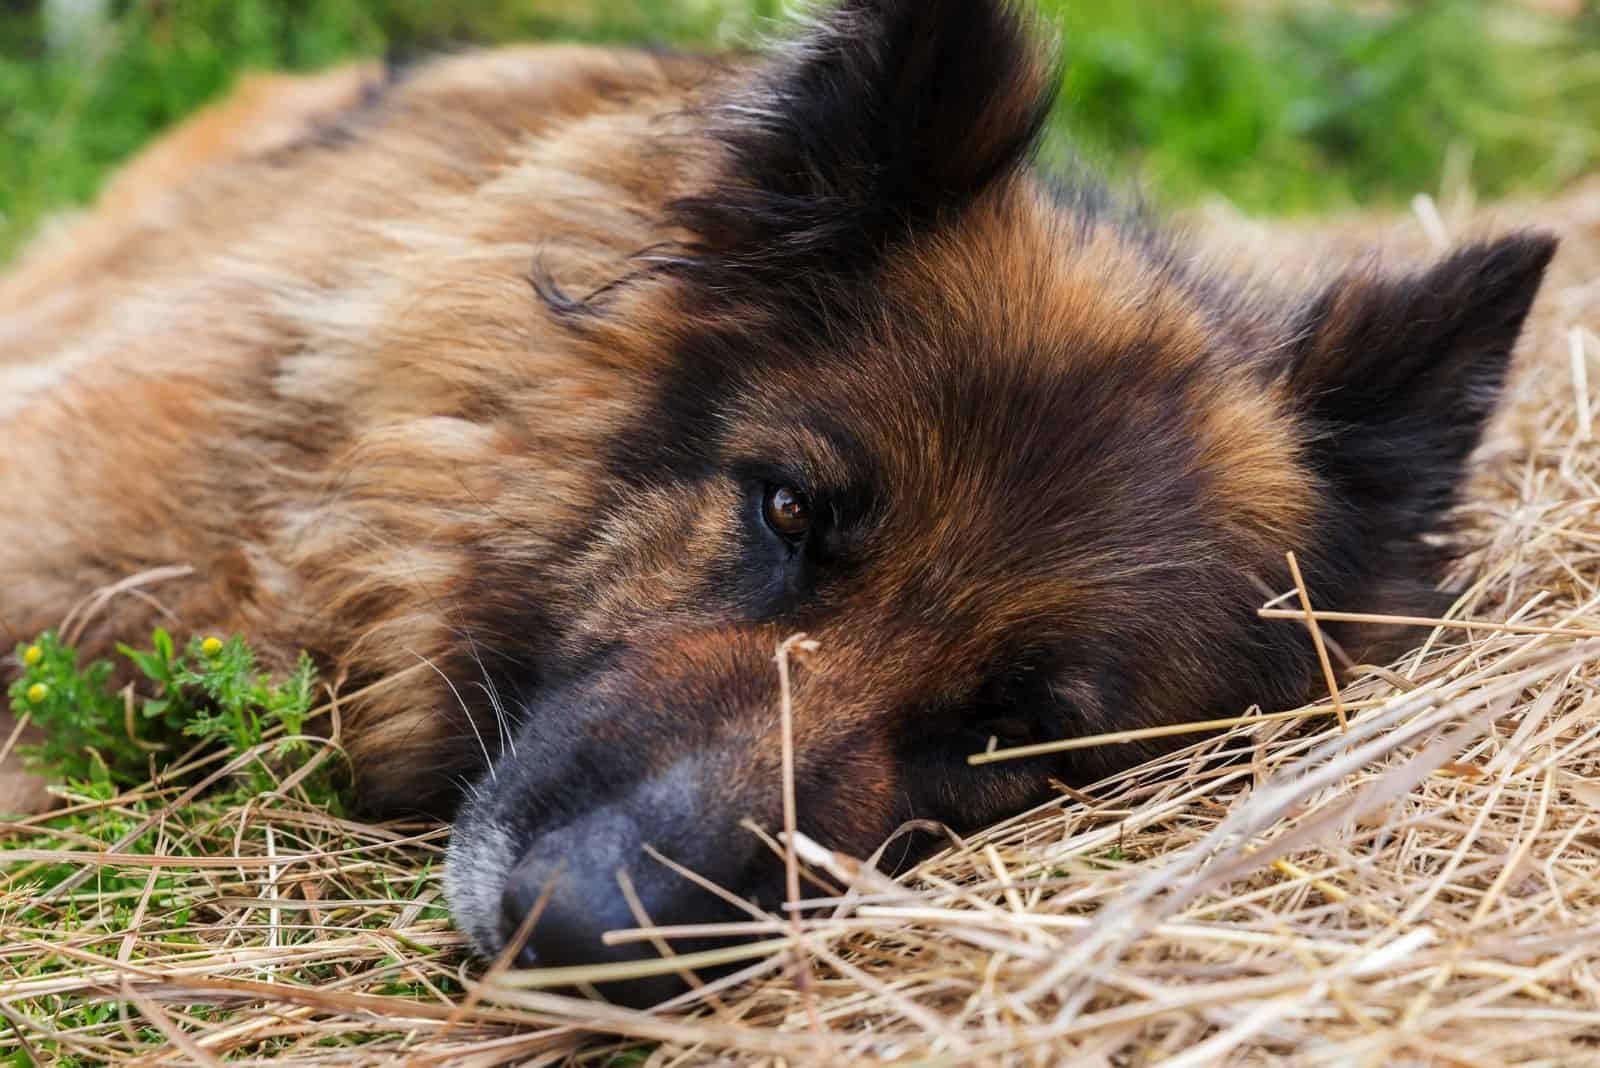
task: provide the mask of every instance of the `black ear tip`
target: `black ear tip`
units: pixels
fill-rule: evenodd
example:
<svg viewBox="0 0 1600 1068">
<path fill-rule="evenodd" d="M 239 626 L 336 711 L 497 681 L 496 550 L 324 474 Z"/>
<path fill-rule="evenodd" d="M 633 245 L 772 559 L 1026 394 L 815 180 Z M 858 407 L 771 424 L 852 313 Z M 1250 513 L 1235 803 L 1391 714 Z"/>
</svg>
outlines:
<svg viewBox="0 0 1600 1068">
<path fill-rule="evenodd" d="M 1503 240 L 1502 246 L 1511 246 L 1507 250 L 1510 258 L 1518 262 L 1525 271 L 1542 273 L 1554 257 L 1560 245 L 1560 238 L 1553 232 L 1541 229 L 1529 229 L 1513 234 Z"/>
<path fill-rule="evenodd" d="M 1494 241 L 1476 247 L 1480 273 L 1487 279 L 1499 279 L 1512 285 L 1531 284 L 1537 285 L 1558 249 L 1560 238 L 1549 230 L 1529 229 L 1513 233 Z"/>
<path fill-rule="evenodd" d="M 1058 68 L 1045 34 L 1033 32 L 1040 16 L 1026 0 L 823 0 L 808 30 L 756 68 L 722 105 L 709 110 L 708 138 L 720 146 L 720 162 L 699 191 L 670 205 L 671 220 L 694 236 L 678 270 L 701 273 L 732 267 L 740 277 L 715 279 L 718 292 L 735 293 L 756 273 L 770 279 L 807 276 L 800 268 L 840 274 L 861 269 L 912 232 L 941 224 L 1027 166 L 1056 96 Z"/>
<path fill-rule="evenodd" d="M 1528 229 L 1462 247 L 1438 263 L 1423 281 L 1435 296 L 1460 302 L 1468 314 L 1482 324 L 1513 320 L 1519 324 L 1533 302 L 1548 266 L 1559 247 L 1559 239 L 1552 231 Z"/>
</svg>

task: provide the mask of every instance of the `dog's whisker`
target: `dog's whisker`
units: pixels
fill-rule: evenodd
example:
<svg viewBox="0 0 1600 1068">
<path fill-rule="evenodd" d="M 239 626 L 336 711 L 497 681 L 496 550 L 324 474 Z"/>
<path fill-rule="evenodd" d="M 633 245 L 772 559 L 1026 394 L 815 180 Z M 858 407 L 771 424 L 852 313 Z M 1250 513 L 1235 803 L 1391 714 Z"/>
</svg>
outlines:
<svg viewBox="0 0 1600 1068">
<path fill-rule="evenodd" d="M 434 671 L 445 683 L 455 697 L 468 724 L 477 741 L 492 780 L 499 781 L 494 761 L 477 726 L 476 719 L 454 683 L 445 672 L 430 659 L 407 647 L 404 651 L 415 657 Z"/>
<path fill-rule="evenodd" d="M 482 676 L 482 681 L 474 684 L 484 692 L 489 699 L 501 736 L 503 749 L 509 749 L 513 758 L 517 756 L 515 740 L 502 700 L 493 679 L 483 661 L 476 641 L 468 631 L 466 638 L 473 658 Z"/>
</svg>

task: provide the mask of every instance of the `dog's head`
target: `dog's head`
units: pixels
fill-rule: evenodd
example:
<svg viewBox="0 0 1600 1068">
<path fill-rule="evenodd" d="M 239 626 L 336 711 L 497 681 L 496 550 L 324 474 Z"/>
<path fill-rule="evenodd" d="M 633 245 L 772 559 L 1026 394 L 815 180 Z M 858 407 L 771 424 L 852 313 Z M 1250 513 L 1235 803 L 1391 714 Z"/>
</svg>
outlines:
<svg viewBox="0 0 1600 1068">
<path fill-rule="evenodd" d="M 849 0 L 710 112 L 705 180 L 662 221 L 685 240 L 655 257 L 630 296 L 595 307 L 552 304 L 579 332 L 652 339 L 664 352 L 650 399 L 615 443 L 607 501 L 562 560 L 562 598 L 541 613 L 550 638 L 513 702 L 520 723 L 460 814 L 451 855 L 451 897 L 458 916 L 484 950 L 498 951 L 549 888 L 523 959 L 559 964 L 632 956 L 599 940 L 605 929 L 736 916 L 736 908 L 645 854 L 646 847 L 765 909 L 781 900 L 781 861 L 742 821 L 781 828 L 783 739 L 778 644 L 799 631 L 817 644 L 788 672 L 798 826 L 826 845 L 865 857 L 909 819 L 972 829 L 1045 799 L 1051 776 L 1083 783 L 1147 753 L 1133 745 L 973 767 L 966 758 L 984 748 L 1226 715 L 1302 699 L 1315 661 L 1303 627 L 1258 618 L 1263 591 L 1289 588 L 1283 553 L 1295 549 L 1321 606 L 1384 610 L 1408 605 L 1437 579 L 1436 532 L 1500 392 L 1510 353 L 1554 245 L 1537 234 L 1470 246 L 1411 274 L 1358 266 L 1301 295 L 1269 294 L 1205 267 L 1083 178 L 1043 178 L 1027 160 L 1053 95 L 1052 67 L 1023 17 L 1000 0 Z M 484 633 L 515 633 L 516 590 L 483 598 Z M 620 993 L 647 1001 L 662 989 L 637 985 Z"/>
</svg>

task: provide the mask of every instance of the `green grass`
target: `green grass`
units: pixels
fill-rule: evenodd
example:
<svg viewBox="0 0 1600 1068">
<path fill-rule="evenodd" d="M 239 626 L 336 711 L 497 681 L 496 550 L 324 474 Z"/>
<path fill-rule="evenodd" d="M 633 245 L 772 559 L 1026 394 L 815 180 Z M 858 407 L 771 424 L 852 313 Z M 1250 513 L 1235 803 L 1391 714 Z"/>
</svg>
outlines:
<svg viewBox="0 0 1600 1068">
<path fill-rule="evenodd" d="M 167 632 L 157 628 L 147 650 L 118 646 L 138 678 L 125 690 L 111 686 L 115 665 L 102 659 L 80 666 L 77 651 L 48 631 L 16 651 L 23 671 L 8 690 L 14 715 L 26 715 L 46 732 L 45 742 L 23 754 L 49 774 L 92 785 L 130 787 L 145 781 L 189 743 L 222 743 L 238 754 L 262 745 L 269 731 L 286 737 L 272 750 L 274 759 L 304 758 L 311 747 L 301 734 L 316 693 L 315 670 L 303 653 L 295 670 L 278 683 L 257 669 L 256 655 L 242 638 L 193 637 L 181 651 Z M 264 763 L 253 781 L 258 790 L 270 789 L 271 777 Z M 337 802 L 337 795 L 329 793 L 323 800 Z"/>
<path fill-rule="evenodd" d="M 13 705 L 50 727 L 50 744 L 36 756 L 68 781 L 66 812 L 7 833 L 2 848 L 43 859 L 5 862 L 0 880 L 0 974 L 9 984 L 44 983 L 114 958 L 134 930 L 133 964 L 243 944 L 259 950 L 270 938 L 344 946 L 334 963 L 302 965 L 282 980 L 307 985 L 372 976 L 368 991 L 417 1000 L 458 993 L 459 949 L 435 893 L 439 832 L 404 828 L 365 829 L 343 820 L 345 769 L 333 744 L 299 737 L 316 697 L 310 672 L 264 680 L 243 641 L 178 644 L 158 633 L 147 650 L 124 652 L 137 683 L 132 699 L 110 688 L 111 666 L 87 665 L 49 635 L 19 651 L 27 670 L 12 692 Z M 1218 0 L 1043 0 L 1064 27 L 1065 73 L 1051 144 L 1058 153 L 1068 144 L 1179 202 L 1214 192 L 1259 212 L 1308 211 L 1401 198 L 1436 185 L 1448 155 L 1470 160 L 1470 178 L 1483 194 L 1548 190 L 1594 166 L 1600 150 L 1600 32 L 1592 22 L 1547 22 L 1513 9 L 1459 0 L 1397 5 L 1391 15 L 1362 15 L 1326 5 L 1224 18 Z M 50 49 L 37 11 L 0 11 L 0 255 L 3 262 L 52 211 L 90 199 L 110 168 L 250 68 L 309 69 L 391 48 L 555 35 L 595 40 L 650 40 L 697 46 L 747 39 L 777 13 L 778 0 L 503 0 L 442 4 L 427 0 L 130 0 L 101 36 L 78 47 Z M 94 1062 L 94 1053 L 160 1047 L 165 1037 L 107 999 L 76 990 L 13 1002 L 27 1026 L 0 1019 L 0 1064 L 27 1064 L 19 1033 L 62 1064 Z M 190 857 L 339 854 L 288 888 L 263 884 L 261 871 L 82 865 L 85 852 L 114 849 L 121 854 Z M 315 886 L 324 912 L 288 912 L 268 923 L 254 900 L 310 894 Z M 167 1009 L 207 1028 L 231 1020 L 226 1000 Z M 402 971 L 381 939 L 357 940 L 366 931 L 404 940 L 412 958 Z M 77 957 L 54 956 L 40 946 L 69 940 Z M 639 1051 L 624 1046 L 613 1063 L 636 1063 Z M 235 1049 L 268 1055 L 271 1040 Z M 368 1037 L 353 1032 L 327 1041 L 361 1043 Z"/>
<path fill-rule="evenodd" d="M 1052 140 L 1057 149 L 1070 141 L 1124 176 L 1136 176 L 1161 198 L 1180 201 L 1215 192 L 1254 212 L 1306 211 L 1401 198 L 1436 185 L 1448 153 L 1470 161 L 1470 178 L 1484 194 L 1550 189 L 1594 165 L 1600 144 L 1592 117 L 1600 107 L 1600 20 L 1543 20 L 1514 5 L 1458 0 L 1396 4 L 1389 14 L 1360 14 L 1337 4 L 1242 5 L 1225 0 L 1040 0 L 1064 29 L 1066 73 Z M 106 173 L 158 131 L 224 90 L 238 70 L 253 68 L 311 69 L 349 57 L 463 42 L 554 36 L 706 46 L 752 38 L 779 11 L 779 0 L 460 0 L 125 0 L 108 29 L 77 47 L 49 48 L 39 11 L 0 13 L 0 257 L 13 252 L 50 211 L 89 199 Z"/>
<path fill-rule="evenodd" d="M 1164 2 L 1157 18 L 1153 4 L 1089 4 L 1053 0 L 1065 23 L 1068 61 L 1059 124 L 1168 196 L 1186 200 L 1212 191 L 1260 213 L 1305 212 L 1401 198 L 1437 187 L 1448 153 L 1469 154 L 1471 179 L 1483 194 L 1548 190 L 1593 167 L 1600 145 L 1592 118 L 1600 104 L 1600 39 L 1591 23 L 1542 21 L 1518 7 L 1456 0 L 1397 4 L 1390 15 L 1359 14 L 1342 5 L 1294 4 L 1250 17 L 1223 18 L 1212 0 Z"/>
<path fill-rule="evenodd" d="M 48 633 L 16 649 L 21 675 L 8 690 L 12 711 L 45 728 L 47 741 L 23 754 L 59 780 L 64 807 L 46 817 L 5 825 L 0 836 L 0 988 L 8 997 L 0 1017 L 0 1065 L 27 1065 L 33 1055 L 60 1066 L 106 1063 L 168 1042 L 91 979 L 108 968 L 183 967 L 245 951 L 266 959 L 296 953 L 294 967 L 265 966 L 257 974 L 310 988 L 359 982 L 368 994 L 409 1002 L 460 996 L 458 940 L 437 891 L 442 829 L 430 824 L 368 826 L 344 818 L 349 778 L 336 740 L 303 734 L 308 718 L 324 719 L 332 707 L 306 660 L 280 679 L 267 676 L 244 640 L 194 637 L 181 646 L 159 630 L 146 649 L 122 649 L 127 689 L 115 683 L 113 663 L 80 663 L 76 651 Z M 167 1006 L 169 1016 L 201 1034 L 250 1025 L 252 1013 L 235 1008 L 224 991 Z M 270 1056 L 275 1041 L 244 1035 L 234 1047 Z M 373 1041 L 374 1033 L 329 1035 L 328 1043 L 352 1045 Z M 238 868 L 206 867 L 203 858 L 245 857 Z M 284 857 L 285 877 L 259 862 Z M 107 852 L 121 860 L 95 864 L 90 857 Z M 256 903 L 287 901 L 287 911 Z"/>
</svg>

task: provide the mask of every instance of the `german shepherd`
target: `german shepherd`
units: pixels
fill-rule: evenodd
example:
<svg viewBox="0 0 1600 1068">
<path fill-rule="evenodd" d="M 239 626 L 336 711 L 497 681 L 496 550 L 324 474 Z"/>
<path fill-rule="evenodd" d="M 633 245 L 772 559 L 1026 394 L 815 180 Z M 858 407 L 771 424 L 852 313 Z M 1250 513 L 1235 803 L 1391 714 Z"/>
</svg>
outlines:
<svg viewBox="0 0 1600 1068">
<path fill-rule="evenodd" d="M 1260 619 L 1261 591 L 1290 589 L 1284 551 L 1295 550 L 1321 607 L 1415 612 L 1440 578 L 1450 511 L 1556 242 L 1534 231 L 1464 246 L 1429 266 L 1395 271 L 1369 257 L 1292 287 L 1281 272 L 1236 272 L 1072 166 L 1046 171 L 1033 152 L 1054 97 L 1056 65 L 1036 21 L 1004 0 L 843 0 L 772 55 L 723 59 L 554 46 L 453 55 L 396 72 L 354 68 L 306 79 L 257 79 L 131 164 L 86 219 L 44 238 L 0 286 L 0 617 L 15 636 L 52 626 L 88 592 L 140 574 L 162 578 L 107 602 L 82 640 L 90 655 L 170 619 L 187 632 L 246 632 L 279 664 L 304 647 L 346 684 L 345 738 L 369 809 L 455 813 L 447 889 L 457 920 L 486 955 L 502 951 L 548 887 L 520 961 L 556 965 L 630 957 L 599 935 L 635 923 L 618 871 L 657 924 L 720 919 L 731 906 L 645 855 L 646 846 L 764 909 L 782 899 L 782 863 L 741 821 L 778 829 L 782 802 L 779 643 L 801 631 L 817 645 L 792 671 L 793 784 L 801 830 L 832 848 L 864 857 L 913 819 L 969 831 L 1151 754 L 1134 745 L 969 767 L 978 750 L 1288 706 L 1307 697 L 1317 661 L 1304 626 Z M 609 992 L 642 1004 L 670 988 L 642 981 Z"/>
</svg>

